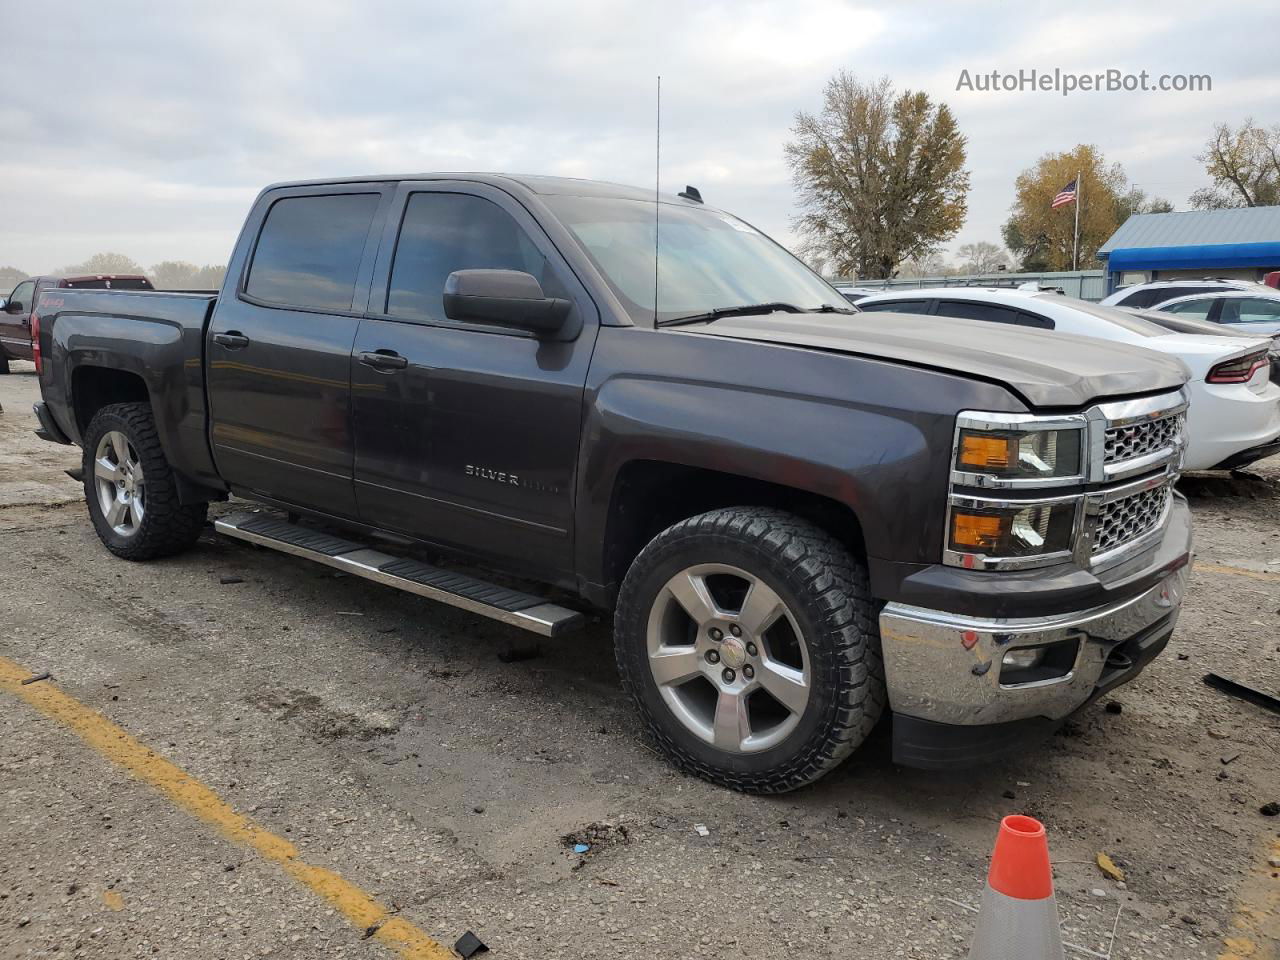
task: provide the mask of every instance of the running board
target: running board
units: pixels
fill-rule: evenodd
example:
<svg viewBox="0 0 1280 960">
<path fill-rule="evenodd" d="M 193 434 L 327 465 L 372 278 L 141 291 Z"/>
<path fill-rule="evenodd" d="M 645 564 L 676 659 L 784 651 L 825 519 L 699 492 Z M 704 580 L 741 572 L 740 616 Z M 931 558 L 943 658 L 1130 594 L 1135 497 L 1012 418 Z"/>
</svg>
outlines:
<svg viewBox="0 0 1280 960">
<path fill-rule="evenodd" d="M 540 598 L 411 559 L 393 556 L 343 538 L 290 523 L 272 514 L 241 513 L 217 519 L 213 525 L 219 533 L 268 548 L 321 563 L 346 573 L 453 606 L 549 637 L 581 627 L 585 618 L 582 614 Z"/>
</svg>

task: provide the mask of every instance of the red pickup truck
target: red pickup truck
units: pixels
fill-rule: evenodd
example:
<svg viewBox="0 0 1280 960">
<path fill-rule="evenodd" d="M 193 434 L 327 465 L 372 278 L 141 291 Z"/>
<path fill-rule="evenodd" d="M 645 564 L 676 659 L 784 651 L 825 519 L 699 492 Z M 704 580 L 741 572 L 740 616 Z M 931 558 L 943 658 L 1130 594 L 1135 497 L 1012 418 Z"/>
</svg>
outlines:
<svg viewBox="0 0 1280 960">
<path fill-rule="evenodd" d="M 37 299 L 44 290 L 52 288 L 140 290 L 154 290 L 153 284 L 143 275 L 88 275 L 69 277 L 47 276 L 32 277 L 19 282 L 7 297 L 0 298 L 0 374 L 9 373 L 9 359 L 33 360 L 30 319 L 34 312 Z"/>
</svg>

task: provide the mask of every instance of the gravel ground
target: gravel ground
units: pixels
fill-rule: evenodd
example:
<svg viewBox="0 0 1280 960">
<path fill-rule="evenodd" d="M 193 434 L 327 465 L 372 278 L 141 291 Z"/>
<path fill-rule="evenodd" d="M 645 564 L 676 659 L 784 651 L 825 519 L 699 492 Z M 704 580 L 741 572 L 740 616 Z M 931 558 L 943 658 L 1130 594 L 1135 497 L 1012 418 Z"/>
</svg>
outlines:
<svg viewBox="0 0 1280 960">
<path fill-rule="evenodd" d="M 1175 640 L 1145 673 L 1022 761 L 945 779 L 892 766 L 884 729 L 848 764 L 813 788 L 778 799 L 739 796 L 675 774 L 644 742 L 616 681 L 607 622 L 565 641 L 540 641 L 536 658 L 506 664 L 500 654 L 536 642 L 514 629 L 207 533 L 194 551 L 172 560 L 136 565 L 110 558 L 91 532 L 78 485 L 62 474 L 79 452 L 36 440 L 29 407 L 37 392 L 29 364 L 0 382 L 0 655 L 40 673 L 218 792 L 230 806 L 295 844 L 307 862 L 334 869 L 446 945 L 472 928 L 498 957 L 965 957 L 996 824 L 1003 813 L 1026 812 L 1047 822 L 1066 940 L 1099 954 L 1127 958 L 1218 958 L 1240 910 L 1275 899 L 1275 879 L 1263 872 L 1280 824 L 1258 808 L 1280 798 L 1280 718 L 1202 685 L 1209 669 L 1272 692 L 1280 690 L 1280 458 L 1257 466 L 1258 480 L 1187 479 L 1196 514 L 1198 565 Z M 195 819 L 17 698 L 0 691 L 0 957 L 318 958 L 395 956 L 274 865 Z M 1127 872 L 1124 885 L 1103 877 L 1093 861 L 1104 850 Z M 1263 908 L 1252 919 L 1275 932 L 1276 915 Z M 571 853 L 572 837 L 592 842 L 585 857 Z M 1252 957 L 1270 956 L 1276 941 L 1260 940 Z"/>
</svg>

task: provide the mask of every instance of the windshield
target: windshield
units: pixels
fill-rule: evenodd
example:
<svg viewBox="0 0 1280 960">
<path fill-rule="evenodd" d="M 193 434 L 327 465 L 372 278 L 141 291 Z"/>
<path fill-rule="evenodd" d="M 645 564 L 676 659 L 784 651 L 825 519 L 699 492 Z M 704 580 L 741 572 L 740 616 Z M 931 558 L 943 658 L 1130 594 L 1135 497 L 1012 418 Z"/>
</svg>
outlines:
<svg viewBox="0 0 1280 960">
<path fill-rule="evenodd" d="M 1074 298 L 1066 298 L 1059 294 L 1038 294 L 1037 298 L 1058 302 L 1069 300 L 1070 308 L 1114 324 L 1134 334 L 1145 337 L 1157 337 L 1170 335 L 1170 331 L 1164 328 L 1117 307 L 1106 306 Z"/>
<path fill-rule="evenodd" d="M 779 245 L 743 221 L 722 212 L 662 202 L 658 214 L 658 323 L 706 313 L 716 309 L 777 302 L 808 310 L 831 304 L 845 309 L 849 305 L 840 294 Z M 655 206 L 652 201 L 548 195 L 546 203 L 583 246 L 635 323 L 649 325 L 655 318 Z"/>
</svg>

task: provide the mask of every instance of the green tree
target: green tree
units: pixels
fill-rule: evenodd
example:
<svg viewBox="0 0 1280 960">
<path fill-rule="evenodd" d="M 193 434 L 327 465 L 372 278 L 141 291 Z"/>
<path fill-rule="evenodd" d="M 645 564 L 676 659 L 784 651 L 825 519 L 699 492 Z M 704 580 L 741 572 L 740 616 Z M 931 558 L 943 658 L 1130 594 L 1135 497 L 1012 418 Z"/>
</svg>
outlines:
<svg viewBox="0 0 1280 960">
<path fill-rule="evenodd" d="M 1021 258 L 1022 270 L 1071 270 L 1076 211 L 1074 203 L 1051 209 L 1051 202 L 1063 186 L 1080 176 L 1078 193 L 1080 236 L 1079 268 L 1084 269 L 1099 266 L 1095 251 L 1112 235 L 1119 224 L 1120 198 L 1128 189 L 1127 179 L 1120 164 L 1108 164 L 1096 146 L 1082 144 L 1066 152 L 1044 154 L 1034 166 L 1020 173 L 1015 182 L 1015 201 L 1003 231 L 1006 244 Z"/>
<path fill-rule="evenodd" d="M 966 216 L 969 175 L 965 169 L 966 143 L 949 108 L 918 91 L 895 92 L 887 78 L 866 85 L 844 71 L 828 81 L 819 113 L 797 113 L 791 139 L 784 147 L 802 213 L 794 223 L 809 256 L 817 255 L 837 274 L 887 279 L 902 262 L 925 255 L 955 235 Z"/>
<path fill-rule="evenodd" d="M 1280 124 L 1264 128 L 1247 119 L 1237 128 L 1233 129 L 1224 123 L 1217 124 L 1203 152 L 1195 157 L 1203 163 L 1214 185 L 1194 191 L 1189 199 L 1190 205 L 1198 209 L 1210 209 L 1280 205 Z"/>
</svg>

